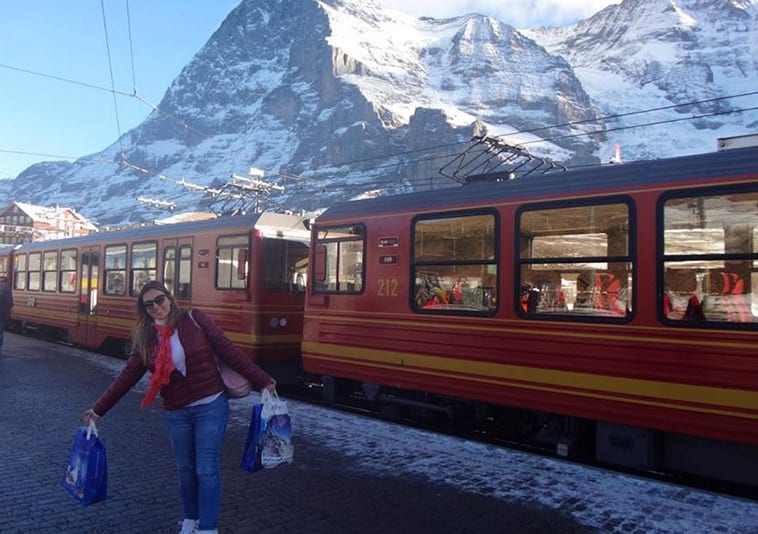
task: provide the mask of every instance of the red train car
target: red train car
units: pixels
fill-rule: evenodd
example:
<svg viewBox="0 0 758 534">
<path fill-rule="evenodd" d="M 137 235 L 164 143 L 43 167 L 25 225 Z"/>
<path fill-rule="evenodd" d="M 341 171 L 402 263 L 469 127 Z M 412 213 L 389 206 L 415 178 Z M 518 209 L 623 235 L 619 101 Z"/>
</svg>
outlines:
<svg viewBox="0 0 758 534">
<path fill-rule="evenodd" d="M 284 214 L 265 213 L 252 216 L 239 216 L 96 233 L 88 236 L 23 244 L 10 251 L 0 251 L 0 268 L 4 265 L 11 280 L 15 304 L 11 314 L 12 326 L 28 331 L 33 331 L 95 350 L 126 351 L 135 314 L 135 298 L 145 281 L 155 279 L 162 280 L 172 292 L 181 306 L 200 308 L 212 315 L 235 343 L 248 352 L 252 358 L 283 382 L 294 380 L 299 365 L 304 297 L 304 275 L 307 262 L 309 233 L 300 217 Z"/>
<path fill-rule="evenodd" d="M 739 150 L 500 181 L 495 174 L 464 187 L 342 203 L 325 211 L 312 225 L 311 268 L 304 323 L 303 364 L 306 371 L 323 376 L 329 398 L 358 384 L 370 400 L 420 411 L 426 409 L 467 416 L 567 455 L 592 455 L 600 461 L 645 469 L 684 472 L 758 486 L 758 147 Z"/>
</svg>

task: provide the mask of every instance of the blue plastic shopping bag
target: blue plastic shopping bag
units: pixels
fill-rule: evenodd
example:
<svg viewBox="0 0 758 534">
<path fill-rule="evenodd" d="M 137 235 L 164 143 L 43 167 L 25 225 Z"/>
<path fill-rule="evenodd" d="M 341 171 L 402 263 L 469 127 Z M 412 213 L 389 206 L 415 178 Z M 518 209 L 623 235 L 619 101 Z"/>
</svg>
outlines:
<svg viewBox="0 0 758 534">
<path fill-rule="evenodd" d="M 88 505 L 105 500 L 107 496 L 107 463 L 105 446 L 99 439 L 94 422 L 90 422 L 88 427 L 80 427 L 77 431 L 71 450 L 70 456 L 61 483 L 68 492 L 83 505 Z"/>
<path fill-rule="evenodd" d="M 272 468 L 284 463 L 291 463 L 293 459 L 294 448 L 292 442 L 292 426 L 286 402 L 281 400 L 276 393 L 272 393 L 265 389 L 260 393 L 262 402 L 253 406 L 250 425 L 240 468 L 246 471 L 252 473 L 265 468 Z"/>
<path fill-rule="evenodd" d="M 261 464 L 263 468 L 272 468 L 284 463 L 289 463 L 293 462 L 294 448 L 292 441 L 292 427 L 286 401 L 281 400 L 275 392 L 272 393 L 264 389 L 261 394 L 263 403 L 261 418 L 263 422 L 261 435 L 259 441 Z"/>
<path fill-rule="evenodd" d="M 252 409 L 251 420 L 240 466 L 244 470 L 251 473 L 262 469 L 259 443 L 263 428 L 264 423 L 261 417 L 263 404 L 255 404 Z"/>
</svg>

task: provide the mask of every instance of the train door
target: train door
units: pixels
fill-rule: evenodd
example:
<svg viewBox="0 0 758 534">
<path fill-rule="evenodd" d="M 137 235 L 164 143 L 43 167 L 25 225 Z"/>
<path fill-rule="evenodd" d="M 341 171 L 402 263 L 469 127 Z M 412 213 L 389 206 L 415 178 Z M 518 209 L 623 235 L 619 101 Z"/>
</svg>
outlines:
<svg viewBox="0 0 758 534">
<path fill-rule="evenodd" d="M 99 251 L 98 247 L 84 247 L 81 251 L 79 280 L 80 284 L 78 324 L 77 341 L 85 346 L 89 346 L 95 336 L 95 330 L 97 322 L 96 309 L 98 303 Z"/>
<path fill-rule="evenodd" d="M 183 237 L 163 240 L 163 282 L 175 297 L 180 306 L 190 307 L 192 296 L 192 273 L 193 237 Z"/>
</svg>

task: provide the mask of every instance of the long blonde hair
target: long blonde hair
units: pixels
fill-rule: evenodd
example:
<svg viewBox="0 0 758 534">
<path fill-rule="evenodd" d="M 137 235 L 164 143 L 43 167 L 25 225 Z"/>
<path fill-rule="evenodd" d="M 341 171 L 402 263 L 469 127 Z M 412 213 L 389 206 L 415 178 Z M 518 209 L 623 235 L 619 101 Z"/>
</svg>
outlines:
<svg viewBox="0 0 758 534">
<path fill-rule="evenodd" d="M 178 307 L 175 299 L 163 283 L 159 281 L 148 281 L 141 289 L 137 298 L 136 304 L 137 320 L 132 330 L 132 345 L 133 349 L 141 358 L 144 365 L 148 366 L 151 353 L 157 338 L 157 332 L 154 326 L 154 320 L 147 312 L 143 302 L 143 297 L 145 293 L 151 290 L 156 290 L 161 292 L 169 299 L 171 306 L 167 321 L 167 325 L 171 325 L 175 326 L 179 318 L 184 311 Z"/>
</svg>

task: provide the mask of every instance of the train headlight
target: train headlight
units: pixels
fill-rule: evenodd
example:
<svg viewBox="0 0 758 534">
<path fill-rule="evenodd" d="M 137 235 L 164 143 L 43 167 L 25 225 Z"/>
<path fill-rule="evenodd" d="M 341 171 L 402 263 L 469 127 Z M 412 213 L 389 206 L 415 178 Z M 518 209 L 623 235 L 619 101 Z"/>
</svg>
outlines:
<svg viewBox="0 0 758 534">
<path fill-rule="evenodd" d="M 287 319 L 285 318 L 273 317 L 270 320 L 270 327 L 272 328 L 285 327 L 287 324 Z"/>
</svg>

